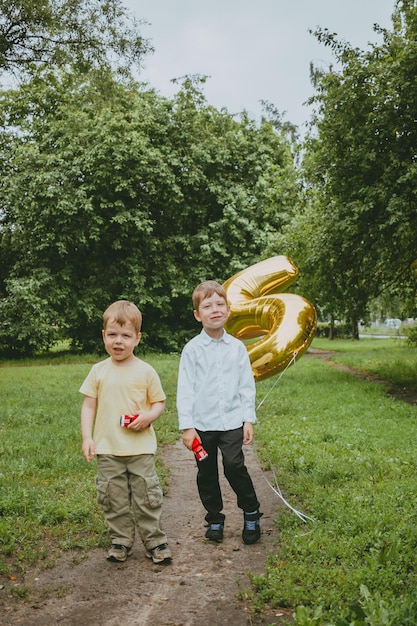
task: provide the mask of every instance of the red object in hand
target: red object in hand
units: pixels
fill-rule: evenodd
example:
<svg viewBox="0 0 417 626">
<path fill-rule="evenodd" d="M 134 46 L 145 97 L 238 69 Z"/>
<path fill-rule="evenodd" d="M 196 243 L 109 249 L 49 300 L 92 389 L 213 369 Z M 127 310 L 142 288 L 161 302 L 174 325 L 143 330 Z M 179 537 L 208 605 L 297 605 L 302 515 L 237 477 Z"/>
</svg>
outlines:
<svg viewBox="0 0 417 626">
<path fill-rule="evenodd" d="M 195 438 L 192 444 L 192 450 L 194 453 L 197 460 L 197 461 L 201 461 L 207 458 L 208 454 L 204 449 L 201 442 L 196 438 Z"/>
<path fill-rule="evenodd" d="M 120 424 L 122 427 L 126 427 L 130 425 L 133 421 L 139 417 L 139 414 L 129 415 L 125 414 L 120 417 Z"/>
<path fill-rule="evenodd" d="M 120 425 L 123 427 L 127 427 L 139 417 L 139 414 L 129 415 L 125 414 L 120 417 Z M 149 423 L 148 428 L 150 428 L 150 424 Z"/>
</svg>

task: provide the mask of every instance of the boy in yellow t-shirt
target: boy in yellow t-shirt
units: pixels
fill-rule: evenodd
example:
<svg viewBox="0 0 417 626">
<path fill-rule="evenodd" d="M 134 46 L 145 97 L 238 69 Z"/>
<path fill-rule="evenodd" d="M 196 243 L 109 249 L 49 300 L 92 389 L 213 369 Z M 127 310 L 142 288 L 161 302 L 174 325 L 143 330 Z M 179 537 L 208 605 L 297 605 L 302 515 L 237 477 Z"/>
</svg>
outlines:
<svg viewBox="0 0 417 626">
<path fill-rule="evenodd" d="M 160 526 L 163 496 L 156 471 L 154 457 L 157 447 L 155 432 L 152 425 L 164 411 L 166 398 L 158 375 L 152 367 L 134 355 L 134 348 L 140 343 L 142 318 L 141 312 L 133 303 L 123 300 L 110 305 L 103 315 L 103 342 L 109 358 L 94 365 L 79 390 L 84 396 L 81 411 L 82 453 L 88 463 L 97 455 L 98 471 L 97 482 L 98 502 L 104 513 L 112 541 L 107 557 L 108 561 L 121 562 L 131 555 L 136 528 L 146 549 L 146 556 L 152 559 L 154 563 L 168 563 L 171 559 L 171 553 L 167 543 L 167 538 Z M 128 426 L 121 426 L 121 415 L 138 416 Z"/>
</svg>

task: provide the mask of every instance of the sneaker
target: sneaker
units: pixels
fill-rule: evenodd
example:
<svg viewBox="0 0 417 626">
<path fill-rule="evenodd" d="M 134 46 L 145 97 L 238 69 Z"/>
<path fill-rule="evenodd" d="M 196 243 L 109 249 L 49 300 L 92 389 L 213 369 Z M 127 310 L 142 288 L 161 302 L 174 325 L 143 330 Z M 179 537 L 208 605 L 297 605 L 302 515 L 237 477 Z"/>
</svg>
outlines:
<svg viewBox="0 0 417 626">
<path fill-rule="evenodd" d="M 260 522 L 260 518 L 263 514 L 258 511 L 256 511 L 249 513 L 244 511 L 244 526 L 242 534 L 242 538 L 244 543 L 248 545 L 254 544 L 259 540 L 261 535 Z"/>
<path fill-rule="evenodd" d="M 132 548 L 117 544 L 112 544 L 111 548 L 110 548 L 107 556 L 107 560 L 114 562 L 124 562 L 132 553 Z"/>
<path fill-rule="evenodd" d="M 171 561 L 172 555 L 170 550 L 167 544 L 162 544 L 152 549 L 146 550 L 146 556 L 152 559 L 153 563 L 157 564 Z"/>
<path fill-rule="evenodd" d="M 210 523 L 207 530 L 205 534 L 205 538 L 212 541 L 219 543 L 223 541 L 223 536 L 224 524 L 220 523 Z"/>
</svg>

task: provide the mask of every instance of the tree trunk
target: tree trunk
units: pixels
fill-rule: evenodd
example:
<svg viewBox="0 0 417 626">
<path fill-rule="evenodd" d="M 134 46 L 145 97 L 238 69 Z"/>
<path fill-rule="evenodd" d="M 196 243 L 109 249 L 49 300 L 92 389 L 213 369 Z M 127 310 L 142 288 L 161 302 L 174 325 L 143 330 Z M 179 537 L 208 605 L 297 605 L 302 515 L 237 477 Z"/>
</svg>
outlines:
<svg viewBox="0 0 417 626">
<path fill-rule="evenodd" d="M 355 304 L 352 308 L 351 315 L 351 325 L 352 339 L 357 340 L 359 340 L 359 322 L 357 314 L 357 308 Z"/>
<path fill-rule="evenodd" d="M 330 316 L 329 335 L 329 340 L 333 340 L 334 338 L 334 316 L 332 315 Z"/>
</svg>

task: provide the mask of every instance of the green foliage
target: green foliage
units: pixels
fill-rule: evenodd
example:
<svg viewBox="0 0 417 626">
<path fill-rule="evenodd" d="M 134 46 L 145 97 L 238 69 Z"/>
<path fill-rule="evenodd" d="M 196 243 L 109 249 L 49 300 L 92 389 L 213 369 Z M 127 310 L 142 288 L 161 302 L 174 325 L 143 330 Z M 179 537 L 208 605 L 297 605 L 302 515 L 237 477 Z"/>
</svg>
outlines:
<svg viewBox="0 0 417 626">
<path fill-rule="evenodd" d="M 31 354 L 39 350 L 47 350 L 57 338 L 57 330 L 54 325 L 54 316 L 53 309 L 48 306 L 48 279 L 44 276 L 37 277 L 25 277 L 6 280 L 7 296 L 0 301 L 0 353 L 4 356 L 19 356 Z"/>
<path fill-rule="evenodd" d="M 407 336 L 409 345 L 412 346 L 417 347 L 417 326 L 413 326 L 406 331 Z"/>
<path fill-rule="evenodd" d="M 0 296 L 7 298 L 7 281 L 11 278 L 24 281 L 35 272 L 48 276 L 47 310 L 74 347 L 96 351 L 100 341 L 101 314 L 111 301 L 121 298 L 133 299 L 143 311 L 144 345 L 167 351 L 179 349 L 195 330 L 190 297 L 195 284 L 208 277 L 223 281 L 236 272 L 260 259 L 270 238 L 294 210 L 295 172 L 287 141 L 275 131 L 273 124 L 264 120 L 258 125 L 244 115 L 240 118 L 206 105 L 198 79 L 186 79 L 172 102 L 135 83 L 123 84 L 100 72 L 91 72 L 88 80 L 73 73 L 40 73 L 17 90 L 3 93 L 0 108 L 6 130 L 0 137 L 0 160 L 4 165 L 0 189 L 1 216 L 0 229 Z M 45 296 L 41 289 L 33 295 L 41 301 Z"/>
<path fill-rule="evenodd" d="M 10 71 L 15 74 L 30 71 L 37 65 L 46 64 L 63 67 L 69 63 L 76 66 L 78 71 L 85 73 L 95 67 L 108 68 L 129 69 L 133 63 L 139 63 L 148 46 L 140 35 L 135 18 L 129 14 L 120 0 L 36 0 L 0 0 L 0 72 Z"/>
<path fill-rule="evenodd" d="M 367 319 L 370 301 L 384 293 L 391 298 L 399 295 L 411 312 L 415 298 L 415 278 L 409 270 L 417 251 L 416 152 L 417 132 L 414 113 L 417 90 L 415 79 L 417 57 L 415 50 L 417 19 L 415 2 L 395 2 L 392 31 L 380 29 L 381 45 L 372 45 L 365 51 L 355 48 L 324 28 L 315 32 L 318 41 L 333 51 L 335 63 L 327 72 L 312 69 L 312 80 L 315 91 L 309 102 L 315 107 L 311 122 L 311 132 L 305 141 L 302 168 L 305 179 L 305 206 L 277 237 L 276 244 L 293 258 L 300 270 L 299 290 L 317 306 L 324 319 L 347 319 L 355 329 L 360 319 Z"/>
<path fill-rule="evenodd" d="M 352 329 L 350 324 L 339 324 L 331 326 L 329 323 L 323 322 L 319 322 L 317 326 L 316 333 L 316 337 L 324 337 L 328 338 L 331 336 L 334 338 L 352 338 Z"/>
</svg>

